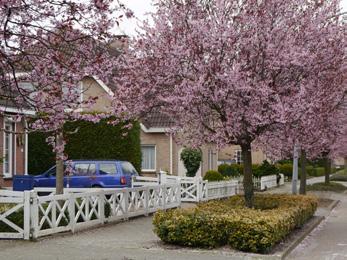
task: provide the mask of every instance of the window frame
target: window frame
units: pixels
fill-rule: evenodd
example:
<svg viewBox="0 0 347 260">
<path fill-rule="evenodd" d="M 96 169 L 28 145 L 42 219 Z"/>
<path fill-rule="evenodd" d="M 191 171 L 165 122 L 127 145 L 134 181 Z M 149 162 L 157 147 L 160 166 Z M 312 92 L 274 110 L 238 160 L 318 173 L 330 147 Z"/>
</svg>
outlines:
<svg viewBox="0 0 347 260">
<path fill-rule="evenodd" d="M 109 176 L 114 176 L 118 174 L 119 173 L 118 170 L 117 164 L 112 162 L 100 162 L 98 166 L 99 168 L 99 175 L 104 176 L 111 175 Z M 115 169 L 115 172 L 110 174 L 111 173 L 102 173 L 100 172 L 105 172 L 101 170 L 102 165 L 113 165 Z"/>
<path fill-rule="evenodd" d="M 73 176 L 79 176 L 83 177 L 83 176 L 87 177 L 96 176 L 97 174 L 97 170 L 96 166 L 97 167 L 96 163 L 82 162 L 78 162 L 74 164 L 73 169 Z M 90 165 L 88 167 L 87 173 L 86 175 L 76 174 L 77 173 L 76 166 L 77 165 L 84 165 L 82 164 L 86 164 Z M 90 170 L 90 166 L 93 165 L 94 165 L 94 174 L 89 174 Z"/>
<path fill-rule="evenodd" d="M 141 162 L 141 171 L 146 172 L 155 172 L 157 167 L 157 163 L 156 161 L 157 157 L 156 153 L 157 155 L 157 149 L 155 144 L 141 144 L 141 153 L 143 157 L 142 147 L 154 147 L 154 169 L 145 169 L 142 167 L 142 163 L 143 159 Z"/>
<path fill-rule="evenodd" d="M 238 149 L 236 151 L 235 149 L 234 157 L 235 163 L 238 164 L 242 164 L 243 162 L 242 154 L 242 150 Z M 240 161 L 239 159 L 240 157 Z"/>
</svg>

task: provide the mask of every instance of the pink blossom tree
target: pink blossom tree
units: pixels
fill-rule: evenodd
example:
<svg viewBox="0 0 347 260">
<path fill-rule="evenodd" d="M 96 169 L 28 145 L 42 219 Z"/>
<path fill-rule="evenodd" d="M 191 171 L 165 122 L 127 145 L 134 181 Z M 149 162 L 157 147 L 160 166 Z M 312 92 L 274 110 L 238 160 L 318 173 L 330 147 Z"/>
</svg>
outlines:
<svg viewBox="0 0 347 260">
<path fill-rule="evenodd" d="M 81 114 L 82 109 L 92 105 L 97 97 L 92 97 L 86 100 L 81 99 L 81 80 L 86 76 L 96 76 L 106 82 L 111 77 L 116 59 L 115 55 L 110 52 L 109 45 L 113 38 L 111 31 L 121 18 L 120 12 L 124 12 L 128 15 L 132 15 L 123 5 L 112 0 L 104 0 L 72 1 L 58 0 L 49 1 L 43 0 L 30 0 L 26 1 L 16 0 L 4 1 L 0 0 L 0 51 L 1 61 L 0 65 L 1 89 L 3 97 L 10 98 L 19 108 L 30 107 L 36 110 L 36 117 L 30 120 L 29 129 L 49 132 L 51 136 L 47 140 L 53 147 L 56 154 L 56 190 L 58 194 L 63 192 L 63 179 L 64 173 L 63 162 L 66 158 L 64 151 L 65 146 L 63 127 L 65 122 L 80 119 L 90 120 L 95 122 L 105 115 Z M 32 88 L 24 87 L 20 81 L 28 81 L 32 83 Z"/>
<path fill-rule="evenodd" d="M 339 19 L 339 1 L 278 0 L 260 1 L 256 0 L 240 1 L 162 0 L 157 3 L 157 12 L 153 14 L 151 23 L 145 23 L 138 37 L 131 42 L 129 50 L 121 57 L 116 80 L 119 86 L 115 98 L 114 111 L 125 118 L 136 116 L 140 117 L 153 109 L 159 109 L 173 119 L 176 124 L 172 131 L 177 133 L 177 137 L 193 146 L 198 146 L 207 142 L 215 143 L 220 147 L 233 144 L 241 145 L 244 167 L 244 187 L 246 206 L 253 207 L 253 197 L 251 144 L 257 137 L 282 125 L 293 121 L 304 112 L 312 109 L 323 97 L 315 95 L 313 99 L 304 98 L 317 91 L 321 93 L 329 92 L 326 85 L 317 84 L 317 75 L 330 71 L 331 64 L 340 61 L 344 52 L 346 33 L 345 26 Z M 334 96 L 340 95 L 336 89 Z"/>
</svg>

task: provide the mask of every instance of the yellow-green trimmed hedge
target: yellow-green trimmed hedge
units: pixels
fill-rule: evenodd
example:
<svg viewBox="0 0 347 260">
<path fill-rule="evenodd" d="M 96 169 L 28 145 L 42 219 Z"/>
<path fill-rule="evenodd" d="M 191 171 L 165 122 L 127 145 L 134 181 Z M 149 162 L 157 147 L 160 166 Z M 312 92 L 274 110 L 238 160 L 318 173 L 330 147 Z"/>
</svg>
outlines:
<svg viewBox="0 0 347 260">
<path fill-rule="evenodd" d="M 160 211 L 155 214 L 153 219 L 154 229 L 155 233 L 165 242 L 179 245 L 195 247 L 206 247 L 210 248 L 228 244 L 233 248 L 247 252 L 266 253 L 277 243 L 281 240 L 294 229 L 303 225 L 306 221 L 312 217 L 317 207 L 317 199 L 311 196 L 289 195 L 256 195 L 255 200 L 255 209 L 249 209 L 244 206 L 243 197 L 239 196 L 235 196 L 226 200 L 212 201 L 200 204 L 195 208 L 170 210 L 166 212 Z"/>
</svg>

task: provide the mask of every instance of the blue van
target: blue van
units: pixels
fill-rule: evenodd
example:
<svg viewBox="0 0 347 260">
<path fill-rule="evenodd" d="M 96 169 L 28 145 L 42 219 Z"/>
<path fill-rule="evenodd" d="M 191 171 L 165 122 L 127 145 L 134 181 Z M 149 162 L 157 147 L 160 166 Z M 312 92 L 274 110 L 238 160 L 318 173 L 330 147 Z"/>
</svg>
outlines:
<svg viewBox="0 0 347 260">
<path fill-rule="evenodd" d="M 90 188 L 94 187 L 109 188 L 118 188 L 131 187 L 131 182 L 132 176 L 137 176 L 138 174 L 131 162 L 114 160 L 71 160 L 72 173 L 64 175 L 64 187 L 75 188 Z M 37 187 L 56 187 L 56 166 L 54 166 L 39 176 L 14 176 L 13 183 L 13 190 L 18 191 L 28 190 Z"/>
</svg>

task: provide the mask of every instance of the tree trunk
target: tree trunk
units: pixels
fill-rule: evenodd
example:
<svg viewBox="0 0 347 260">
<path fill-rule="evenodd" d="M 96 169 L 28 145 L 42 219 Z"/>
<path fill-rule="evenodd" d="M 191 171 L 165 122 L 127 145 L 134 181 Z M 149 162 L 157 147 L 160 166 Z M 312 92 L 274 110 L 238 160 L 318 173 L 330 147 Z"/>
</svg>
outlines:
<svg viewBox="0 0 347 260">
<path fill-rule="evenodd" d="M 306 158 L 306 153 L 303 149 L 301 152 L 301 156 L 300 160 L 301 164 L 301 169 L 300 186 L 300 191 L 299 189 L 300 194 L 306 194 L 306 183 L 307 179 L 306 166 L 307 159 Z"/>
<path fill-rule="evenodd" d="M 63 155 L 59 150 L 57 151 L 56 152 L 56 194 L 63 194 L 64 186 L 64 166 Z M 59 146 L 63 145 L 63 133 L 61 130 L 56 136 L 56 147 L 61 147 Z"/>
<path fill-rule="evenodd" d="M 327 155 L 324 159 L 325 176 L 325 184 L 329 184 L 330 182 L 331 166 L 331 161 L 328 157 Z"/>
<path fill-rule="evenodd" d="M 243 182 L 244 191 L 245 203 L 248 208 L 252 208 L 253 207 L 254 197 L 253 183 L 252 172 L 252 162 L 251 151 L 251 147 L 250 142 L 249 144 L 245 144 L 241 145 L 242 152 L 243 168 L 244 177 Z"/>
</svg>

